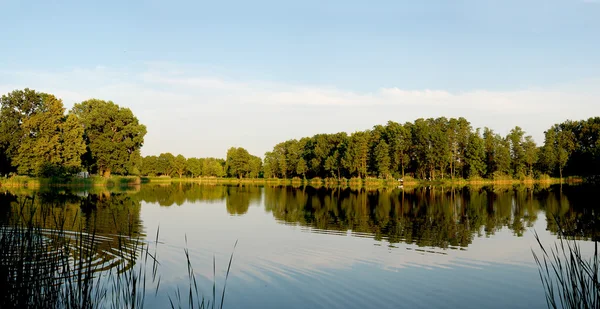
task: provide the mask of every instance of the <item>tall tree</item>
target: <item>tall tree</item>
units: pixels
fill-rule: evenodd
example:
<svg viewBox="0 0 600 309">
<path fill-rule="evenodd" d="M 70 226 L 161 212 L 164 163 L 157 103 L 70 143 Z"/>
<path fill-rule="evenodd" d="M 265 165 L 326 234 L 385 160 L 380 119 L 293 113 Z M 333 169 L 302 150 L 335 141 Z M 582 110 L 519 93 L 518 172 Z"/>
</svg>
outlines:
<svg viewBox="0 0 600 309">
<path fill-rule="evenodd" d="M 380 177 L 384 178 L 388 178 L 390 176 L 389 173 L 390 160 L 389 153 L 389 147 L 385 140 L 381 140 L 374 150 L 375 159 L 376 163 L 377 171 Z"/>
<path fill-rule="evenodd" d="M 253 178 L 258 178 L 262 169 L 262 161 L 260 157 L 250 155 L 249 166 L 249 168 L 248 177 Z"/>
<path fill-rule="evenodd" d="M 538 150 L 537 146 L 532 137 L 533 136 L 526 136 L 524 142 L 523 140 L 524 161 L 526 165 L 528 168 L 528 173 L 530 177 L 533 177 L 533 168 L 536 163 L 538 160 Z"/>
<path fill-rule="evenodd" d="M 0 173 L 7 173 L 16 171 L 16 164 L 13 164 L 13 159 L 16 155 L 22 139 L 25 135 L 23 131 L 22 125 L 25 120 L 36 112 L 42 105 L 42 94 L 30 89 L 26 88 L 23 90 L 16 90 L 1 97 L 0 102 L 1 107 L 0 112 Z"/>
<path fill-rule="evenodd" d="M 61 101 L 52 95 L 44 94 L 40 94 L 42 103 L 35 112 L 24 118 L 21 127 L 22 136 L 20 142 L 16 155 L 13 160 L 19 174 L 32 175 L 40 175 L 44 165 L 57 166 L 62 165 L 62 160 L 60 151 L 61 147 L 61 128 L 64 116 L 64 108 Z"/>
<path fill-rule="evenodd" d="M 82 162 L 81 157 L 86 151 L 86 146 L 83 138 L 84 134 L 84 130 L 83 126 L 79 121 L 76 116 L 69 114 L 65 119 L 61 126 L 61 131 L 62 135 L 61 142 L 61 149 L 62 165 L 68 170 L 72 172 L 77 172 L 81 168 Z"/>
<path fill-rule="evenodd" d="M 410 151 L 412 138 L 410 128 L 410 124 L 403 125 L 389 120 L 386 127 L 389 147 L 390 149 L 390 158 L 392 171 L 400 171 L 401 178 L 405 178 L 405 171 L 410 162 Z"/>
<path fill-rule="evenodd" d="M 146 156 L 142 159 L 141 174 L 143 175 L 150 176 L 154 176 L 158 174 L 159 174 L 159 158 L 156 156 Z"/>
<path fill-rule="evenodd" d="M 576 147 L 576 139 L 575 135 L 572 131 L 568 129 L 564 129 L 563 126 L 555 125 L 550 130 L 554 132 L 546 134 L 554 137 L 551 139 L 546 139 L 545 150 L 553 154 L 554 161 L 553 164 L 558 169 L 561 181 L 562 183 L 563 170 L 567 164 L 571 155 Z"/>
<path fill-rule="evenodd" d="M 490 177 L 498 170 L 497 163 L 495 159 L 497 139 L 495 134 L 492 130 L 487 127 L 484 128 L 483 136 L 485 152 L 485 161 L 487 169 L 486 177 Z"/>
<path fill-rule="evenodd" d="M 177 155 L 173 161 L 173 168 L 174 172 L 178 174 L 179 178 L 183 178 L 182 177 L 186 170 L 186 165 L 187 161 L 185 157 L 183 155 L 179 154 L 180 155 Z"/>
<path fill-rule="evenodd" d="M 165 176 L 171 176 L 174 172 L 174 167 L 175 157 L 173 154 L 169 153 L 162 153 L 158 156 L 157 169 L 158 173 Z"/>
<path fill-rule="evenodd" d="M 367 176 L 367 163 L 369 156 L 369 137 L 368 133 L 363 131 L 359 131 L 352 134 L 349 138 L 348 149 L 345 157 L 343 163 L 344 165 L 350 173 L 356 173 L 358 177 L 362 178 Z"/>
<path fill-rule="evenodd" d="M 308 170 L 308 168 L 306 162 L 303 158 L 300 158 L 297 165 L 296 172 L 298 175 L 302 175 L 303 178 L 305 178 L 306 173 Z"/>
<path fill-rule="evenodd" d="M 72 113 L 77 116 L 84 127 L 85 139 L 89 153 L 87 165 L 95 169 L 107 178 L 111 173 L 124 174 L 130 174 L 136 168 L 135 164 L 140 156 L 140 149 L 143 145 L 146 127 L 139 122 L 130 109 L 120 107 L 111 101 L 92 99 L 74 105 Z"/>
<path fill-rule="evenodd" d="M 511 130 L 507 137 L 510 143 L 511 160 L 511 164 L 513 176 L 518 177 L 525 174 L 525 151 L 523 145 L 523 139 L 525 132 L 517 125 L 515 128 Z"/>
<path fill-rule="evenodd" d="M 507 138 L 503 138 L 497 134 L 495 136 L 495 143 L 494 147 L 496 172 L 500 173 L 500 175 L 511 175 L 511 148 L 510 142 Z"/>
<path fill-rule="evenodd" d="M 247 150 L 243 148 L 238 148 L 232 147 L 227 151 L 226 168 L 227 174 L 232 177 L 237 177 L 241 179 L 245 176 L 250 172 L 250 163 L 251 157 Z"/>
<path fill-rule="evenodd" d="M 203 163 L 201 159 L 192 157 L 193 158 L 188 158 L 186 164 L 186 169 L 189 173 L 193 179 L 194 178 L 200 176 L 202 173 L 202 163 Z"/>
<path fill-rule="evenodd" d="M 472 133 L 469 139 L 467 147 L 465 154 L 465 164 L 467 171 L 469 178 L 484 176 L 486 172 L 486 168 L 485 159 L 486 158 L 485 143 L 480 134 L 480 129 L 476 129 L 475 133 Z"/>
</svg>

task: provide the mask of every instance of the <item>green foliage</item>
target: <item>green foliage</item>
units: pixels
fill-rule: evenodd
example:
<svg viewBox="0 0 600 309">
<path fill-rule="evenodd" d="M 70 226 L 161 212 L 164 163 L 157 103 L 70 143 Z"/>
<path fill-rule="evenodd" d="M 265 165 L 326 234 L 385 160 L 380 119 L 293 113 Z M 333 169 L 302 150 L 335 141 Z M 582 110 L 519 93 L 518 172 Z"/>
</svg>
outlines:
<svg viewBox="0 0 600 309">
<path fill-rule="evenodd" d="M 158 174 L 167 176 L 171 176 L 173 174 L 174 170 L 175 157 L 173 154 L 169 153 L 162 153 L 158 156 L 157 165 L 157 170 Z"/>
<path fill-rule="evenodd" d="M 438 180 L 470 177 L 531 179 L 542 174 L 561 175 L 600 175 L 600 117 L 579 121 L 568 121 L 555 125 L 545 133 L 545 143 L 541 148 L 519 127 L 513 128 L 505 138 L 487 128 L 474 130 L 465 118 L 423 118 L 404 124 L 391 121 L 368 130 L 352 133 L 321 134 L 279 143 L 261 159 L 248 153 L 244 148 L 229 148 L 226 159 L 208 158 L 187 158 L 167 153 L 141 158 L 140 151 L 147 131 L 129 109 L 120 107 L 112 102 L 93 99 L 76 104 L 67 117 L 61 100 L 51 95 L 26 89 L 14 91 L 0 98 L 0 175 L 15 174 L 49 177 L 66 177 L 82 170 L 82 166 L 89 171 L 108 177 L 111 173 L 127 175 L 195 177 L 278 178 L 310 178 L 331 179 L 380 177 L 384 178 L 412 176 L 419 179 Z"/>
<path fill-rule="evenodd" d="M 2 111 L 0 117 L 0 132 L 4 157 L 3 165 L 9 162 L 13 167 L 3 166 L 3 171 L 9 171 L 14 168 L 21 175 L 41 176 L 46 177 L 63 176 L 80 171 L 81 165 L 81 157 L 85 150 L 85 145 L 83 139 L 83 129 L 77 118 L 70 116 L 65 117 L 65 111 L 61 100 L 52 95 L 26 89 L 22 91 L 15 91 L 2 97 Z"/>
<path fill-rule="evenodd" d="M 186 166 L 187 162 L 186 158 L 183 155 L 179 154 L 178 156 L 174 158 L 172 167 L 175 173 L 179 174 L 179 178 L 183 178 L 182 177 L 186 170 Z"/>
<path fill-rule="evenodd" d="M 96 170 L 107 178 L 112 173 L 127 175 L 133 172 L 140 156 L 140 149 L 143 145 L 146 127 L 139 122 L 130 109 L 120 107 L 111 101 L 106 101 L 91 99 L 80 103 L 75 104 L 71 112 L 78 117 L 84 127 L 85 139 L 89 154 L 85 163 L 90 169 Z"/>
<path fill-rule="evenodd" d="M 480 134 L 480 129 L 477 129 L 475 133 L 471 134 L 468 142 L 466 151 L 465 156 L 465 163 L 468 177 L 472 179 L 475 178 L 481 177 L 486 174 L 486 170 L 485 157 L 486 154 L 485 149 L 485 144 L 483 139 Z"/>
<path fill-rule="evenodd" d="M 238 148 L 232 147 L 227 151 L 226 168 L 226 173 L 231 177 L 235 177 L 242 178 L 247 175 L 250 171 L 250 165 L 251 157 L 247 150 L 243 148 Z"/>
<path fill-rule="evenodd" d="M 193 178 L 202 175 L 202 165 L 203 163 L 201 159 L 195 158 L 188 158 L 186 164 L 186 170 L 190 175 Z"/>
<path fill-rule="evenodd" d="M 389 171 L 390 163 L 389 151 L 389 147 L 385 140 L 381 140 L 375 148 L 375 159 L 378 173 L 380 177 L 384 178 L 388 178 L 390 175 Z"/>
</svg>

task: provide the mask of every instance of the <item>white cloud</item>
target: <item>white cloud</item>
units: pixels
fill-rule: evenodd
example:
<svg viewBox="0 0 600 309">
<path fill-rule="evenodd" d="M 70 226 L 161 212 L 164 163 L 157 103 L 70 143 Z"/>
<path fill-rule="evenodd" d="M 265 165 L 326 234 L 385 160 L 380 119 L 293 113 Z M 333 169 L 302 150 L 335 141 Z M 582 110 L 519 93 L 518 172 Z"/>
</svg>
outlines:
<svg viewBox="0 0 600 309">
<path fill-rule="evenodd" d="M 577 119 L 600 115 L 600 92 L 597 79 L 545 88 L 536 88 L 507 91 L 476 90 L 457 92 L 430 89 L 408 90 L 397 87 L 378 89 L 372 92 L 362 93 L 335 88 L 264 81 L 237 81 L 203 74 L 165 64 L 148 66 L 140 71 L 100 67 L 59 72 L 12 72 L 0 71 L 0 93 L 6 93 L 14 89 L 28 87 L 55 94 L 63 99 L 66 106 L 92 97 L 110 100 L 130 108 L 149 128 L 143 152 L 148 155 L 168 151 L 189 156 L 223 156 L 228 146 L 242 146 L 259 155 L 270 149 L 276 142 L 323 132 L 351 131 L 362 130 L 389 120 L 405 122 L 421 117 L 467 117 L 475 127 L 488 126 L 505 135 L 514 125 L 519 125 L 543 143 L 542 134 L 551 124 L 568 119 Z"/>
</svg>

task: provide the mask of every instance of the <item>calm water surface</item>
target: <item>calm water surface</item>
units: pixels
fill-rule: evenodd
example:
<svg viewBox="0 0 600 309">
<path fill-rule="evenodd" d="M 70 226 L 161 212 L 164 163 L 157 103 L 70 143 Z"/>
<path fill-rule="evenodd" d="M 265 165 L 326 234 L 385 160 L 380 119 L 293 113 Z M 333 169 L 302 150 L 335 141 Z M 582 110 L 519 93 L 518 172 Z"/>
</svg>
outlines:
<svg viewBox="0 0 600 309">
<path fill-rule="evenodd" d="M 552 217 L 556 216 L 568 233 L 581 237 L 584 249 L 589 250 L 594 236 L 598 189 L 583 186 L 561 187 L 429 188 L 373 190 L 244 186 L 203 186 L 195 184 L 174 184 L 165 186 L 149 185 L 118 191 L 12 191 L 0 195 L 0 218 L 7 219 L 28 198 L 35 197 L 33 207 L 45 207 L 78 223 L 72 228 L 95 226 L 99 235 L 98 258 L 108 267 L 118 261 L 114 239 L 116 233 L 125 231 L 137 235 L 153 247 L 157 244 L 161 281 L 159 294 L 149 293 L 146 305 L 151 308 L 168 307 L 167 294 L 173 295 L 176 287 L 188 288 L 187 267 L 184 249 L 188 249 L 202 292 L 207 295 L 212 294 L 213 272 L 213 256 L 216 262 L 217 295 L 222 288 L 228 261 L 233 251 L 234 257 L 226 291 L 225 308 L 541 308 L 546 306 L 537 270 L 531 251 L 538 248 L 532 232 L 537 232 L 544 243 L 552 244 L 557 225 Z M 45 225 L 53 229 L 53 220 L 46 220 Z M 159 243 L 154 241 L 159 228 Z"/>
</svg>

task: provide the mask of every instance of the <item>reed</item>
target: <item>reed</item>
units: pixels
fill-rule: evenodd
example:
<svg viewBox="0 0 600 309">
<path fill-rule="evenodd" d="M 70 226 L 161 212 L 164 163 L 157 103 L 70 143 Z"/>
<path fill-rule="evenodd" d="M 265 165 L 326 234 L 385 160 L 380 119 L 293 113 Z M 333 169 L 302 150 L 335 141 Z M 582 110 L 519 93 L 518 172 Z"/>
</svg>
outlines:
<svg viewBox="0 0 600 309">
<path fill-rule="evenodd" d="M 161 293 L 158 253 L 159 233 L 158 228 L 153 248 L 139 236 L 133 236 L 133 227 L 129 227 L 124 231 L 119 230 L 112 241 L 116 241 L 117 258 L 106 261 L 97 255 L 99 242 L 107 240 L 106 236 L 97 234 L 94 220 L 85 230 L 80 222 L 70 222 L 59 212 L 54 212 L 53 208 L 61 205 L 42 205 L 38 207 L 27 207 L 34 204 L 34 198 L 23 199 L 11 212 L 8 218 L 0 218 L 0 292 L 0 308 L 82 308 L 86 309 L 103 308 L 143 308 L 146 302 L 148 291 L 154 291 L 155 296 Z M 187 248 L 184 253 L 188 264 L 189 292 L 193 297 L 187 303 L 180 298 L 173 298 L 169 295 L 172 307 L 183 308 L 215 308 L 216 295 L 209 299 L 200 294 Z M 229 262 L 219 308 L 223 307 L 227 279 L 230 271 L 233 258 L 233 252 Z M 52 228 L 45 227 L 49 222 Z"/>
<path fill-rule="evenodd" d="M 600 308 L 600 293 L 599 270 L 600 262 L 598 252 L 598 241 L 594 240 L 594 253 L 591 258 L 587 258 L 582 254 L 580 245 L 575 238 L 565 235 L 559 224 L 558 241 L 554 245 L 547 248 L 542 243 L 537 233 L 534 234 L 541 251 L 541 255 L 532 250 L 535 261 L 538 267 L 540 279 L 544 288 L 547 304 L 549 308 Z"/>
</svg>

